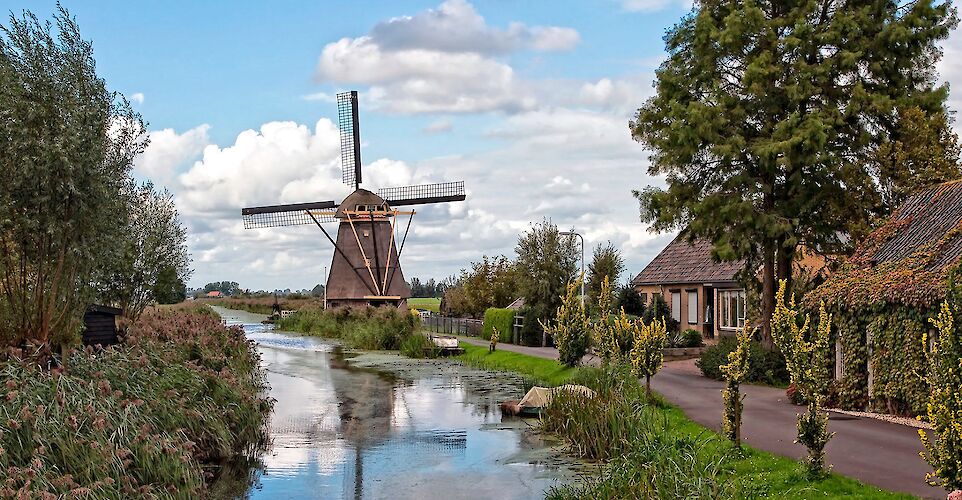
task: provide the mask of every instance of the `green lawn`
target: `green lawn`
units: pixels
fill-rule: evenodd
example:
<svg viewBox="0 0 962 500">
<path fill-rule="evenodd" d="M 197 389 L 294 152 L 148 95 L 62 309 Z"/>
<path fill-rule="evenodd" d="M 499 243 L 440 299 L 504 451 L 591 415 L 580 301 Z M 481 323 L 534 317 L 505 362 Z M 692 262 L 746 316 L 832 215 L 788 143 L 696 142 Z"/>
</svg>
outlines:
<svg viewBox="0 0 962 500">
<path fill-rule="evenodd" d="M 579 369 L 566 367 L 555 361 L 526 355 L 508 351 L 497 350 L 493 353 L 489 353 L 489 348 L 461 342 L 460 345 L 466 352 L 456 358 L 469 365 L 485 369 L 516 372 L 544 384 L 552 386 L 561 385 Z"/>
<path fill-rule="evenodd" d="M 853 479 L 835 474 L 818 481 L 810 481 L 805 478 L 802 464 L 792 459 L 778 456 L 746 446 L 742 457 L 731 461 L 728 465 L 734 479 L 747 486 L 751 496 L 785 499 L 840 498 L 867 499 L 909 499 L 913 496 L 885 491 L 873 486 L 865 485 Z M 556 361 L 505 351 L 490 352 L 484 347 L 461 343 L 466 352 L 457 358 L 470 365 L 497 370 L 513 371 L 551 385 L 561 385 L 580 369 L 564 367 Z M 709 434 L 718 436 L 717 446 L 728 446 L 726 441 L 711 430 L 688 419 L 680 409 L 669 405 L 658 409 L 670 423 L 672 432 L 677 434 L 679 438 Z"/>
<path fill-rule="evenodd" d="M 437 313 L 439 312 L 441 298 L 418 298 L 410 298 L 407 300 L 409 308 L 419 309 L 423 309 Z"/>
</svg>

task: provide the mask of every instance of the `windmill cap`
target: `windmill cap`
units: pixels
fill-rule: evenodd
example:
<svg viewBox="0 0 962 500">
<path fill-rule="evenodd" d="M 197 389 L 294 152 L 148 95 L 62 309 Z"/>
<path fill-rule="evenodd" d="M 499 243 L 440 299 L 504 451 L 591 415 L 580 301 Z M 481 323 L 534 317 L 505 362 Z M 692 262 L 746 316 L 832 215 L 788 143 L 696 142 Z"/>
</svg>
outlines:
<svg viewBox="0 0 962 500">
<path fill-rule="evenodd" d="M 334 216 L 336 218 L 341 219 L 348 218 L 344 211 L 348 210 L 352 211 L 357 210 L 359 206 L 363 206 L 362 211 L 367 211 L 369 206 L 374 206 L 385 207 L 379 210 L 390 210 L 390 206 L 383 198 L 372 192 L 365 189 L 359 188 L 341 202 Z"/>
</svg>

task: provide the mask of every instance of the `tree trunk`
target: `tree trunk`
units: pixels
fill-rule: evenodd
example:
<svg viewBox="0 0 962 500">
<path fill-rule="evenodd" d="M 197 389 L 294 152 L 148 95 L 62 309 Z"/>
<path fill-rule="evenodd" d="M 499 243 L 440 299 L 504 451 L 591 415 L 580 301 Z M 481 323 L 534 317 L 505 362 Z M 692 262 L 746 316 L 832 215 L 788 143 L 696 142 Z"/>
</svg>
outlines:
<svg viewBox="0 0 962 500">
<path fill-rule="evenodd" d="M 774 345 L 772 336 L 771 321 L 775 306 L 775 283 L 776 279 L 774 242 L 768 240 L 765 244 L 763 252 L 762 286 L 761 307 L 761 341 L 763 346 L 771 350 Z"/>
<path fill-rule="evenodd" d="M 787 248 L 783 245 L 779 245 L 776 257 L 777 261 L 777 280 L 786 280 L 786 290 L 790 291 L 792 286 L 793 266 L 794 258 L 796 250 L 793 248 Z"/>
<path fill-rule="evenodd" d="M 651 399 L 651 385 L 650 383 L 651 377 L 650 375 L 646 375 L 646 395 L 649 400 Z"/>
</svg>

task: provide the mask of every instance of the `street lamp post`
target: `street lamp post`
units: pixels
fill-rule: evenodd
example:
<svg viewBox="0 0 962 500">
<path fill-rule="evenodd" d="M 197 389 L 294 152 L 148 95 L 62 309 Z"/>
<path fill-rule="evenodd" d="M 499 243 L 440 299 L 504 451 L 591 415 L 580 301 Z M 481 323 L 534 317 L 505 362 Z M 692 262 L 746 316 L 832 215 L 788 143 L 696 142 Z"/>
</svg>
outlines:
<svg viewBox="0 0 962 500">
<path fill-rule="evenodd" d="M 585 270 L 584 251 L 584 240 L 582 235 L 574 231 L 564 231 L 559 233 L 560 235 L 569 236 L 578 236 L 580 240 L 581 256 L 581 299 L 582 307 L 584 307 L 585 298 L 584 285 L 584 274 Z"/>
<path fill-rule="evenodd" d="M 326 311 L 327 307 L 327 274 L 327 266 L 325 266 L 324 269 L 324 279 L 325 283 L 324 285 L 323 306 Z"/>
</svg>

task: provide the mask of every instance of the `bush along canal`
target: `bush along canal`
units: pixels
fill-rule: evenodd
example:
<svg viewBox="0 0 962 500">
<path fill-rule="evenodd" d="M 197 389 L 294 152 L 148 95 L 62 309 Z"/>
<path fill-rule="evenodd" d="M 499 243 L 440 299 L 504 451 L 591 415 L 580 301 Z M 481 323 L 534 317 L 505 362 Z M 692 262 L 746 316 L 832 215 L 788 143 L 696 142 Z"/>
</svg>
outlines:
<svg viewBox="0 0 962 500">
<path fill-rule="evenodd" d="M 518 419 L 502 419 L 498 404 L 505 399 L 518 398 L 528 387 L 521 375 L 477 369 L 444 360 L 411 359 L 394 353 L 344 350 L 333 340 L 275 331 L 259 322 L 266 316 L 214 307 L 227 323 L 243 325 L 249 339 L 256 341 L 267 375 L 270 396 L 275 402 L 268 429 L 273 446 L 261 457 L 250 498 L 542 498 L 550 488 L 574 483 L 588 468 L 563 453 L 558 440 L 540 434 L 534 422 Z"/>
</svg>

